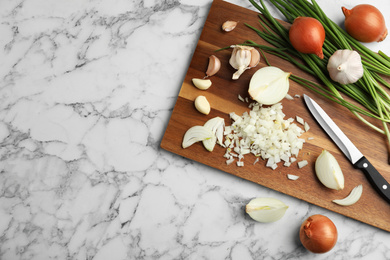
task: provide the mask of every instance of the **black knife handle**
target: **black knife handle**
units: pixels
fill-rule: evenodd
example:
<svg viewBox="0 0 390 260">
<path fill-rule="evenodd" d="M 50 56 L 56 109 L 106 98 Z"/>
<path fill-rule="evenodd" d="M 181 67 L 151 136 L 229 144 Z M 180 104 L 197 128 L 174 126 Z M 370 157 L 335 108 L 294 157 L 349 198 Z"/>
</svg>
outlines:
<svg viewBox="0 0 390 260">
<path fill-rule="evenodd" d="M 390 185 L 384 178 L 367 159 L 363 156 L 361 159 L 354 164 L 355 167 L 362 170 L 371 183 L 380 195 L 381 194 L 390 204 Z"/>
</svg>

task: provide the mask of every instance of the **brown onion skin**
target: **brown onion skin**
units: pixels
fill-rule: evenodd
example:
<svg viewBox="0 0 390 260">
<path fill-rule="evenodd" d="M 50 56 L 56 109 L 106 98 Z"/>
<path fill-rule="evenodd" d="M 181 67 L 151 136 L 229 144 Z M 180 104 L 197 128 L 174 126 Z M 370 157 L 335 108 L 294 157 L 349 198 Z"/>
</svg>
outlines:
<svg viewBox="0 0 390 260">
<path fill-rule="evenodd" d="M 294 21 L 289 31 L 289 38 L 291 43 L 296 50 L 302 53 L 309 54 L 313 54 L 317 55 L 321 59 L 323 59 L 323 54 L 322 47 L 325 40 L 325 30 L 321 23 L 317 19 L 310 17 L 297 17 Z"/>
<path fill-rule="evenodd" d="M 299 234 L 302 245 L 308 250 L 314 253 L 325 253 L 331 250 L 335 245 L 337 241 L 338 236 L 336 227 L 332 221 L 327 217 L 319 214 L 308 217 L 301 225 Z"/>
<path fill-rule="evenodd" d="M 345 16 L 345 20 L 344 22 L 345 28 L 348 34 L 358 41 L 367 43 L 372 42 L 378 42 L 382 41 L 387 37 L 388 31 L 385 24 L 385 20 L 381 12 L 375 7 L 371 5 L 367 4 L 360 4 L 349 10 L 348 8 L 342 7 L 342 11 Z"/>
</svg>

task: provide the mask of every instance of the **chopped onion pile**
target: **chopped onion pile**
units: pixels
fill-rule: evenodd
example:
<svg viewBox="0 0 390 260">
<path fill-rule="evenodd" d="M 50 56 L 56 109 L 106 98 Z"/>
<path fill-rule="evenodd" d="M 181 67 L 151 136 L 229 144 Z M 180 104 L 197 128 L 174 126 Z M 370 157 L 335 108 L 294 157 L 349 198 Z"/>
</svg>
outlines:
<svg viewBox="0 0 390 260">
<path fill-rule="evenodd" d="M 242 160 L 246 154 L 252 154 L 267 161 L 266 166 L 276 170 L 278 163 L 283 162 L 284 166 L 290 166 L 292 162 L 296 161 L 299 151 L 303 148 L 304 139 L 299 138 L 305 131 L 295 124 L 293 118 L 284 119 L 285 115 L 282 111 L 283 106 L 280 102 L 269 107 L 264 107 L 256 102 L 249 105 L 252 111 L 246 112 L 241 116 L 234 113 L 230 113 L 230 117 L 234 121 L 231 126 L 226 126 L 224 134 L 225 138 L 224 144 L 227 150 L 224 156 L 227 160 L 226 163 L 230 164 L 237 159 L 237 166 L 243 166 Z"/>
</svg>

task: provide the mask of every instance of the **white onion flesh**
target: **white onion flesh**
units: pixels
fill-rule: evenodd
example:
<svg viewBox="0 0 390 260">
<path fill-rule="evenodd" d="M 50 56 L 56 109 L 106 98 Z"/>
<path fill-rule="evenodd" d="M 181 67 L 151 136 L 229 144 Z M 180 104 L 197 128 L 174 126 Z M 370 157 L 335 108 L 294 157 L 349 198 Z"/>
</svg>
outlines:
<svg viewBox="0 0 390 260">
<path fill-rule="evenodd" d="M 246 206 L 246 213 L 253 219 L 257 221 L 266 223 L 270 222 L 274 222 L 282 218 L 289 207 L 281 201 L 277 199 L 271 198 L 255 198 L 250 201 Z"/>
<path fill-rule="evenodd" d="M 291 180 L 295 180 L 299 179 L 299 176 L 291 174 L 287 174 L 287 178 Z"/>
<path fill-rule="evenodd" d="M 333 200 L 333 202 L 339 205 L 345 206 L 349 206 L 354 204 L 359 200 L 361 196 L 363 191 L 363 186 L 361 185 L 359 185 L 355 187 L 348 196 L 343 199 Z"/>
<path fill-rule="evenodd" d="M 250 81 L 249 88 L 248 92 L 253 100 L 265 105 L 272 105 L 277 103 L 281 101 L 287 95 L 289 88 L 289 77 L 292 73 L 285 72 L 277 67 L 270 66 L 264 67 L 256 71 L 253 75 Z"/>
<path fill-rule="evenodd" d="M 209 151 L 213 151 L 216 143 L 224 147 L 223 142 L 223 136 L 225 123 L 223 118 L 219 117 L 216 117 L 209 120 L 202 126 L 194 126 L 187 130 L 183 138 L 182 145 L 183 148 L 187 148 L 193 144 L 197 142 L 202 141 L 205 148 Z"/>
<path fill-rule="evenodd" d="M 344 189 L 344 176 L 340 167 L 336 159 L 329 151 L 323 150 L 321 154 L 318 157 L 315 164 L 315 168 L 316 174 L 321 183 L 325 186 L 331 189 L 340 190 Z"/>
<path fill-rule="evenodd" d="M 249 106 L 253 109 L 248 112 L 244 112 L 242 116 L 230 112 L 230 116 L 233 121 L 232 126 L 225 126 L 225 140 L 224 144 L 227 150 L 224 156 L 229 162 L 233 158 L 241 158 L 250 153 L 267 161 L 266 166 L 276 170 L 278 163 L 283 162 L 285 166 L 289 166 L 295 160 L 303 146 L 305 140 L 298 137 L 305 132 L 293 122 L 293 118 L 284 119 L 285 115 L 282 110 L 283 106 L 279 103 L 269 107 L 262 107 L 262 105 L 257 103 L 253 103 Z"/>
<path fill-rule="evenodd" d="M 194 126 L 187 130 L 183 138 L 182 145 L 183 148 L 187 148 L 193 144 L 200 141 L 207 140 L 213 138 L 213 136 L 215 136 L 211 130 L 210 129 L 203 126 Z"/>
</svg>

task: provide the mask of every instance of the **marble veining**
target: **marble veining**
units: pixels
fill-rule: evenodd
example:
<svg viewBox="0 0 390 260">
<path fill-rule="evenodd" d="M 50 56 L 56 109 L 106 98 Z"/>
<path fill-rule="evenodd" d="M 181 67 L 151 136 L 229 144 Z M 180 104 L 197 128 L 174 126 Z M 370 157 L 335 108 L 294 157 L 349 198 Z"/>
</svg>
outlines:
<svg viewBox="0 0 390 260">
<path fill-rule="evenodd" d="M 24 259 L 35 260 L 56 259 L 103 260 L 140 259 L 390 259 L 390 238 L 388 233 L 219 171 L 161 150 L 159 145 L 211 4 L 212 0 L 191 1 L 187 0 L 80 0 L 58 1 L 32 0 L 2 0 L 0 6 L 0 260 Z M 339 228 L 339 242 L 331 252 L 321 255 L 311 254 L 302 247 L 297 236 L 299 225 L 308 216 L 316 213 L 329 215 Z M 280 222 L 266 224 L 254 223 L 244 211 L 244 206 L 251 198 L 260 196 L 278 197 L 291 207 Z M 352 5 L 349 1 L 317 1 L 332 15 L 333 5 Z M 389 18 L 388 0 L 370 1 L 381 6 Z M 369 46 L 390 53 L 389 43 Z M 229 1 L 253 9 L 247 0 Z"/>
</svg>

